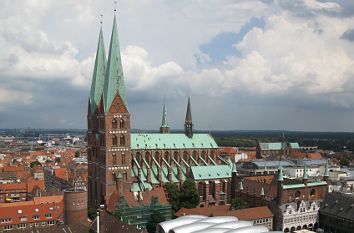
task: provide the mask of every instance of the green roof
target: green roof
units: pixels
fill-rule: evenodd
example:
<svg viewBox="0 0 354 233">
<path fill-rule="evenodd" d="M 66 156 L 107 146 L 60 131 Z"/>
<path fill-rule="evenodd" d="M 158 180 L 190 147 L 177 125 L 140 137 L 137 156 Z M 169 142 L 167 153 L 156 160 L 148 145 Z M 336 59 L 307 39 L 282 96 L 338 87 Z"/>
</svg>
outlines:
<svg viewBox="0 0 354 233">
<path fill-rule="evenodd" d="M 193 176 L 194 180 L 198 180 L 217 179 L 223 179 L 230 178 L 232 169 L 231 166 L 227 165 L 214 165 L 210 166 L 192 166 L 191 169 Z"/>
<path fill-rule="evenodd" d="M 275 143 L 259 143 L 261 149 L 264 150 L 281 150 L 285 148 L 285 143 L 277 142 Z"/>
<path fill-rule="evenodd" d="M 284 185 L 283 188 L 284 189 L 302 188 L 306 187 L 305 186 L 305 184 L 301 183 L 297 184 L 292 184 Z M 324 185 L 326 185 L 328 184 L 324 181 L 317 181 L 315 182 L 311 182 L 307 184 L 307 187 L 312 187 Z"/>
<path fill-rule="evenodd" d="M 93 113 L 95 112 L 100 101 L 103 93 L 104 85 L 105 74 L 106 64 L 107 63 L 104 45 L 103 35 L 102 31 L 102 27 L 101 27 L 99 35 L 99 37 L 96 55 L 92 81 L 90 95 L 91 112 Z"/>
<path fill-rule="evenodd" d="M 299 143 L 289 143 L 290 147 L 290 148 L 295 149 L 300 149 Z"/>
<path fill-rule="evenodd" d="M 126 107 L 128 107 L 125 88 L 122 64 L 121 60 L 119 44 L 118 37 L 118 33 L 116 19 L 114 15 L 114 19 L 112 32 L 109 51 L 108 61 L 105 75 L 104 92 L 104 108 L 105 112 L 108 112 L 111 105 L 116 95 L 119 94 L 124 103 Z"/>
<path fill-rule="evenodd" d="M 173 134 L 151 133 L 131 133 L 131 150 L 146 149 L 205 149 L 218 148 L 218 146 L 213 138 L 208 134 L 194 134 L 192 138 L 187 137 L 185 134 Z"/>
</svg>

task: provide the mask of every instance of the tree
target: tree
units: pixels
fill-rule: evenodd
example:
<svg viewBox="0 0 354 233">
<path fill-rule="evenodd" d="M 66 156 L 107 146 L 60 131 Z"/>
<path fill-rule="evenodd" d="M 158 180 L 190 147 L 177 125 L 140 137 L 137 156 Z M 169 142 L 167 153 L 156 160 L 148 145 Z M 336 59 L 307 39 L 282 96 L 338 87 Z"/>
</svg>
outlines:
<svg viewBox="0 0 354 233">
<path fill-rule="evenodd" d="M 97 213 L 96 209 L 95 209 L 91 207 L 89 207 L 88 210 L 87 214 L 88 212 L 88 218 L 92 220 L 96 218 L 97 214 Z"/>
<path fill-rule="evenodd" d="M 80 151 L 76 151 L 75 154 L 75 156 L 76 158 L 80 156 Z"/>
<path fill-rule="evenodd" d="M 38 166 L 42 164 L 38 161 L 36 160 L 30 163 L 30 167 L 33 168 L 36 166 Z"/>
<path fill-rule="evenodd" d="M 348 158 L 344 157 L 340 159 L 340 165 L 343 166 L 349 166 L 350 161 L 349 160 Z"/>
<path fill-rule="evenodd" d="M 166 183 L 165 182 L 164 187 L 169 199 L 169 203 L 171 204 L 172 208 L 172 209 L 175 213 L 179 208 L 179 202 L 180 194 L 177 187 L 176 183 Z"/>
<path fill-rule="evenodd" d="M 165 221 L 165 217 L 162 214 L 162 213 L 156 210 L 150 215 L 150 218 L 146 226 L 146 230 L 150 233 L 155 233 L 157 224 L 161 223 L 161 222 Z"/>
<path fill-rule="evenodd" d="M 180 204 L 179 207 L 182 208 L 196 208 L 199 203 L 199 197 L 194 181 L 187 179 L 189 180 L 184 181 L 184 182 L 181 187 L 180 191 L 180 195 L 179 200 Z"/>
<path fill-rule="evenodd" d="M 56 157 L 55 159 L 55 163 L 60 163 L 61 159 L 60 157 Z"/>
<path fill-rule="evenodd" d="M 237 198 L 232 199 L 231 202 L 232 207 L 237 210 L 238 209 L 243 209 L 248 208 L 248 203 L 239 198 L 235 197 Z"/>
</svg>

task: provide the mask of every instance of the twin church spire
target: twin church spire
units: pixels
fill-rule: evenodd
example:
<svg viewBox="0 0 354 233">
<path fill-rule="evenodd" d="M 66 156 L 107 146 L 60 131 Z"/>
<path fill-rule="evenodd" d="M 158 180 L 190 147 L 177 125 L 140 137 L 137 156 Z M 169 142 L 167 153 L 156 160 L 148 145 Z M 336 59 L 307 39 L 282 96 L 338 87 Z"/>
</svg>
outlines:
<svg viewBox="0 0 354 233">
<path fill-rule="evenodd" d="M 119 45 L 118 36 L 117 23 L 116 16 L 114 16 L 113 26 L 112 31 L 110 45 L 109 50 L 108 61 L 106 58 L 102 28 L 100 29 L 98 45 L 96 55 L 94 70 L 91 88 L 90 97 L 91 113 L 93 113 L 97 110 L 102 98 L 102 101 L 104 112 L 108 112 L 116 95 L 119 95 L 127 109 L 127 102 L 124 79 Z"/>
<path fill-rule="evenodd" d="M 113 24 L 110 43 L 108 57 L 108 61 L 106 56 L 103 36 L 102 25 L 100 29 L 94 69 L 89 101 L 90 107 L 90 112 L 94 115 L 101 103 L 104 112 L 108 112 L 110 109 L 114 99 L 118 94 L 127 109 L 129 103 L 127 102 L 124 78 L 119 43 L 118 37 L 117 20 L 115 15 L 114 17 Z M 184 127 L 186 136 L 193 138 L 193 124 L 192 119 L 190 98 L 189 96 Z M 162 123 L 160 130 L 161 133 L 169 133 L 170 129 L 168 125 L 167 112 L 165 98 L 164 101 Z"/>
</svg>

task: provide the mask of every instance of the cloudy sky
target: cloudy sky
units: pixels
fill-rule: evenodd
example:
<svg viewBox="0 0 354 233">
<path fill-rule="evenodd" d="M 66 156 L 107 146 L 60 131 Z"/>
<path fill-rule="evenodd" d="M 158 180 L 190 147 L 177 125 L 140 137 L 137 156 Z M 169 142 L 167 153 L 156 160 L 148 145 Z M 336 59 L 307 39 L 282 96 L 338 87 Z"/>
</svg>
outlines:
<svg viewBox="0 0 354 233">
<path fill-rule="evenodd" d="M 130 110 L 132 117 L 132 127 L 143 129 L 158 129 L 161 122 L 163 96 L 166 95 L 170 126 L 175 129 L 183 127 L 188 94 L 191 94 L 193 117 L 196 129 L 245 130 L 267 130 L 271 129 L 317 131 L 354 131 L 354 1 L 344 0 L 136 0 L 120 0 L 118 4 L 118 28 Z M 100 24 L 100 14 L 103 14 L 103 28 L 106 48 L 108 48 L 113 18 L 113 0 L 0 0 L 0 128 L 26 127 L 49 128 L 85 128 L 88 98 Z"/>
</svg>

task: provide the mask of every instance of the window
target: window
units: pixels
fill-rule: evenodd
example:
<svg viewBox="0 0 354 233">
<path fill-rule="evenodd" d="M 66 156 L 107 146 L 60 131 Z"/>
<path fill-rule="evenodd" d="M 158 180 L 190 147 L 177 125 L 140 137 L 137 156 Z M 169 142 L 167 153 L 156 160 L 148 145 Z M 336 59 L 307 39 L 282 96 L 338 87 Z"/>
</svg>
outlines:
<svg viewBox="0 0 354 233">
<path fill-rule="evenodd" d="M 55 225 L 55 221 L 48 221 L 47 224 L 50 225 Z"/>
<path fill-rule="evenodd" d="M 25 229 L 26 228 L 26 224 L 18 224 L 17 227 L 19 229 Z"/>
<path fill-rule="evenodd" d="M 123 175 L 123 180 L 126 181 L 127 179 L 127 172 L 124 172 Z"/>
<path fill-rule="evenodd" d="M 22 216 L 18 218 L 20 219 L 18 220 L 23 221 L 27 221 L 27 217 L 26 216 Z"/>
<path fill-rule="evenodd" d="M 48 213 L 46 213 L 45 216 L 47 218 L 52 218 L 52 214 Z M 75 202 L 74 201 L 74 203 L 75 203 Z"/>
<path fill-rule="evenodd" d="M 112 143 L 115 147 L 117 144 L 117 139 L 116 135 L 113 135 L 112 138 Z"/>
<path fill-rule="evenodd" d="M 117 162 L 116 158 L 116 154 L 114 152 L 112 155 L 112 160 L 113 164 L 116 164 Z"/>
<path fill-rule="evenodd" d="M 6 225 L 8 226 L 4 226 L 4 230 L 12 230 L 13 228 L 13 226 L 11 225 Z"/>
<path fill-rule="evenodd" d="M 12 219 L 10 218 L 6 218 L 4 219 L 0 219 L 1 224 L 2 223 L 5 223 L 12 222 Z"/>
<path fill-rule="evenodd" d="M 120 145 L 123 146 L 125 145 L 125 139 L 124 135 L 121 135 L 120 138 Z"/>
<path fill-rule="evenodd" d="M 20 210 L 16 211 L 20 214 L 22 213 L 22 210 Z"/>
<path fill-rule="evenodd" d="M 125 126 L 124 121 L 123 119 L 120 119 L 120 128 L 124 128 L 124 124 Z"/>
<path fill-rule="evenodd" d="M 122 164 L 125 164 L 125 154 L 123 152 L 121 156 L 122 158 Z"/>
<path fill-rule="evenodd" d="M 112 129 L 117 129 L 117 125 L 118 127 L 116 119 L 113 119 L 112 122 Z"/>
</svg>

